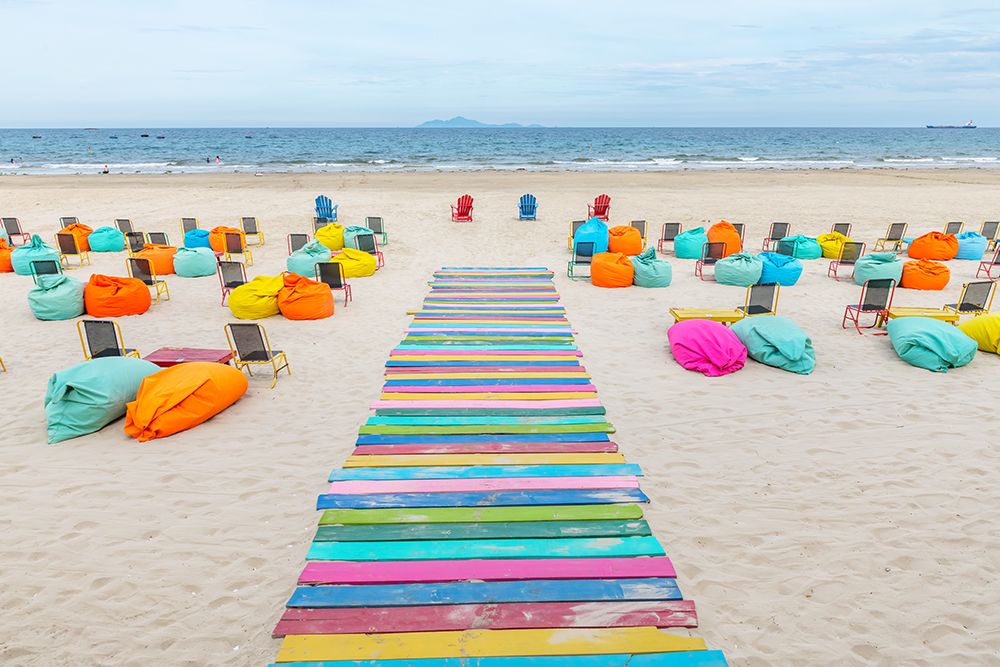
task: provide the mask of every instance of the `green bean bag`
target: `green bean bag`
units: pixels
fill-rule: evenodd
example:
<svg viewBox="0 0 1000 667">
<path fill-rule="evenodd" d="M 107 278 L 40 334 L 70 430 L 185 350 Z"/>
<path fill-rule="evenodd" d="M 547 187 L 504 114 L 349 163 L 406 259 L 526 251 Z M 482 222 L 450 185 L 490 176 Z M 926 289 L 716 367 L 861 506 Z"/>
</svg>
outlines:
<svg viewBox="0 0 1000 667">
<path fill-rule="evenodd" d="M 348 226 L 344 228 L 344 247 L 351 248 L 356 248 L 355 242 L 354 240 L 357 235 L 374 234 L 373 230 L 363 226 Z"/>
<path fill-rule="evenodd" d="M 88 243 L 92 252 L 122 252 L 125 248 L 125 238 L 123 233 L 119 230 L 113 227 L 107 226 L 103 226 L 94 230 L 88 237 Z"/>
<path fill-rule="evenodd" d="M 733 324 L 731 329 L 746 347 L 751 358 L 763 364 L 802 375 L 811 374 L 815 367 L 815 353 L 811 340 L 793 321 L 781 316 L 756 316 L 745 318 Z"/>
<path fill-rule="evenodd" d="M 897 285 L 901 282 L 903 267 L 903 261 L 894 253 L 888 252 L 865 255 L 856 260 L 854 272 L 854 282 L 858 285 L 863 285 L 867 280 L 884 279 L 894 279 Z"/>
<path fill-rule="evenodd" d="M 887 328 L 890 341 L 898 356 L 909 364 L 935 372 L 945 372 L 950 368 L 958 368 L 971 362 L 977 352 L 977 342 L 951 324 L 931 318 L 917 317 L 899 317 L 889 321 Z"/>
<path fill-rule="evenodd" d="M 288 271 L 313 280 L 316 276 L 315 267 L 317 263 L 330 261 L 331 251 L 324 245 L 318 241 L 310 241 L 290 255 L 285 262 Z"/>
<path fill-rule="evenodd" d="M 698 227 L 678 234 L 675 238 L 674 243 L 675 256 L 679 258 L 688 259 L 701 259 L 704 244 L 708 242 L 708 237 L 704 227 Z"/>
<path fill-rule="evenodd" d="M 44 401 L 48 430 L 48 442 L 51 444 L 94 432 L 125 415 L 127 403 L 135 400 L 143 378 L 162 370 L 151 362 L 139 359 L 122 357 L 107 357 L 90 360 L 57 372 L 50 377 Z"/>
<path fill-rule="evenodd" d="M 755 284 L 759 281 L 763 268 L 763 261 L 749 252 L 739 252 L 716 261 L 714 273 L 716 281 L 721 284 L 747 287 Z"/>
<path fill-rule="evenodd" d="M 15 248 L 11 254 L 11 263 L 15 273 L 19 275 L 31 275 L 31 261 L 51 260 L 59 262 L 60 254 L 55 248 L 47 244 L 37 235 L 33 235 L 28 244 Z"/>
<path fill-rule="evenodd" d="M 797 259 L 812 260 L 821 258 L 823 255 L 823 249 L 819 242 L 814 238 L 803 235 L 794 235 L 796 236 L 785 237 L 779 241 L 780 247 L 790 243 L 793 247 L 793 252 L 792 256 Z"/>
<path fill-rule="evenodd" d="M 655 288 L 668 287 L 672 282 L 672 267 L 667 261 L 657 259 L 656 252 L 652 246 L 636 255 L 629 258 L 634 270 L 633 284 L 640 287 Z"/>
<path fill-rule="evenodd" d="M 38 276 L 36 285 L 28 292 L 27 299 L 33 315 L 40 320 L 64 320 L 76 318 L 85 313 L 84 298 L 84 292 L 85 284 L 73 277 L 62 274 Z"/>
<path fill-rule="evenodd" d="M 173 264 L 176 275 L 183 277 L 204 277 L 216 274 L 218 263 L 215 252 L 209 247 L 182 247 L 177 249 L 173 257 Z"/>
</svg>

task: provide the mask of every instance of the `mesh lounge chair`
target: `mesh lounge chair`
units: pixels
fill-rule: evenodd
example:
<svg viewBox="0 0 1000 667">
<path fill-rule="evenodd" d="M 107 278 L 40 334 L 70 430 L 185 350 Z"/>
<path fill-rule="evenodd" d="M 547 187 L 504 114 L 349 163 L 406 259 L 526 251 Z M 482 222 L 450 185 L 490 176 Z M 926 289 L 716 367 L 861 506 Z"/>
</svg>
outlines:
<svg viewBox="0 0 1000 667">
<path fill-rule="evenodd" d="M 519 214 L 519 220 L 536 220 L 537 212 L 537 201 L 534 195 L 530 194 L 525 194 L 520 197 L 518 208 Z"/>
<path fill-rule="evenodd" d="M 199 229 L 199 223 L 197 218 L 189 217 L 181 217 L 182 233 L 182 237 L 187 234 L 187 232 L 197 229 Z"/>
<path fill-rule="evenodd" d="M 252 245 L 260 246 L 264 246 L 264 234 L 260 229 L 258 217 L 250 216 L 241 216 L 241 226 L 247 239 L 247 243 L 249 244 L 251 236 L 255 238 L 255 243 Z"/>
<path fill-rule="evenodd" d="M 14 242 L 15 237 L 20 238 L 22 245 L 31 241 L 31 234 L 24 232 L 17 217 L 3 217 L 0 221 L 3 225 L 4 229 L 11 240 L 11 245 L 16 245 Z"/>
<path fill-rule="evenodd" d="M 695 266 L 695 275 L 704 281 L 704 268 L 707 266 L 713 266 L 721 259 L 725 257 L 726 245 L 724 242 L 706 242 L 703 246 L 701 259 L 697 260 Z"/>
<path fill-rule="evenodd" d="M 272 350 L 266 332 L 261 325 L 254 323 L 230 323 L 225 326 L 226 334 L 230 349 L 233 354 L 233 362 L 240 371 L 244 370 L 251 376 L 253 375 L 251 367 L 255 365 L 270 365 L 273 370 L 273 380 L 270 388 L 276 387 L 279 370 L 286 370 L 291 375 L 290 367 L 285 353 L 280 350 Z"/>
<path fill-rule="evenodd" d="M 451 206 L 451 220 L 461 222 L 473 222 L 473 196 L 465 194 L 458 198 L 457 203 Z"/>
<path fill-rule="evenodd" d="M 128 272 L 131 277 L 140 280 L 146 285 L 155 289 L 155 302 L 159 302 L 161 295 L 165 295 L 166 300 L 170 299 L 169 289 L 166 282 L 158 279 L 148 258 L 131 257 L 126 260 Z"/>
<path fill-rule="evenodd" d="M 741 241 L 741 248 L 744 242 L 745 232 L 745 223 L 737 223 L 733 222 L 735 223 L 731 223 L 738 233 Z"/>
<path fill-rule="evenodd" d="M 133 232 L 133 228 L 132 223 L 130 219 L 115 219 L 114 223 L 117 229 L 123 234 L 127 234 Z"/>
<path fill-rule="evenodd" d="M 147 234 L 148 242 L 152 244 L 163 245 L 170 245 L 169 238 L 167 234 L 163 232 L 149 232 Z"/>
<path fill-rule="evenodd" d="M 1000 221 L 985 221 L 981 227 L 980 234 L 988 239 L 988 251 L 996 247 L 998 232 L 1000 232 Z"/>
<path fill-rule="evenodd" d="M 577 275 L 576 270 L 580 267 L 591 267 L 595 246 L 594 242 L 580 242 L 575 245 L 573 257 L 568 263 L 567 272 L 567 276 L 573 280 L 588 279 L 589 275 L 585 276 Z"/>
<path fill-rule="evenodd" d="M 129 255 L 132 255 L 141 251 L 144 249 L 146 242 L 146 238 L 144 233 L 140 231 L 125 232 L 126 245 Z"/>
<path fill-rule="evenodd" d="M 125 347 L 120 327 L 117 322 L 110 320 L 90 320 L 85 319 L 77 321 L 77 328 L 84 354 L 85 360 L 108 357 L 140 357 L 138 350 Z"/>
<path fill-rule="evenodd" d="M 993 280 L 1000 278 L 1000 245 L 996 245 L 992 259 L 980 262 L 976 275 L 978 279 L 984 272 L 987 277 Z M 998 272 L 996 276 L 992 275 L 994 271 Z"/>
<path fill-rule="evenodd" d="M 828 268 L 828 277 L 832 277 L 837 280 L 841 279 L 838 272 L 841 267 L 850 267 L 851 274 L 847 278 L 853 278 L 855 264 L 858 259 L 863 256 L 866 244 L 859 242 L 845 242 L 842 247 L 838 259 L 831 261 Z"/>
<path fill-rule="evenodd" d="M 30 262 L 30 268 L 33 281 L 37 284 L 37 277 L 41 275 L 57 275 L 62 273 L 61 262 L 54 260 L 34 260 Z"/>
<path fill-rule="evenodd" d="M 640 233 L 642 240 L 643 245 L 643 249 L 645 249 L 647 242 L 647 224 L 645 220 L 634 220 L 629 222 L 629 226 L 633 227 Z"/>
<path fill-rule="evenodd" d="M 376 270 L 384 266 L 384 258 L 383 253 L 379 250 L 378 243 L 374 234 L 360 234 L 355 237 L 354 242 L 357 249 L 375 256 L 376 260 Z"/>
<path fill-rule="evenodd" d="M 860 298 L 857 305 L 851 304 L 846 306 L 842 322 L 842 328 L 846 329 L 848 320 L 852 321 L 859 334 L 863 334 L 861 328 L 876 328 L 888 317 L 888 313 L 891 307 L 896 281 L 892 279 L 873 279 L 865 282 L 862 288 Z M 873 325 L 863 327 L 860 323 L 861 317 L 865 314 L 875 315 Z"/>
<path fill-rule="evenodd" d="M 746 316 L 776 315 L 776 311 L 780 286 L 775 283 L 753 285 L 747 288 L 746 296 L 744 305 L 736 308 Z"/>
<path fill-rule="evenodd" d="M 898 252 L 902 249 L 903 243 L 903 238 L 908 228 L 908 223 L 891 223 L 888 227 L 884 237 L 877 239 L 873 251 L 878 252 L 888 250 L 892 252 Z"/>
<path fill-rule="evenodd" d="M 989 281 L 970 282 L 964 284 L 957 304 L 945 304 L 944 309 L 955 313 L 961 316 L 967 314 L 978 315 L 985 314 L 990 311 L 995 292 L 996 283 L 991 280 Z"/>
<path fill-rule="evenodd" d="M 571 233 L 568 237 L 567 242 L 568 249 L 572 251 L 574 246 L 575 235 L 579 228 L 587 222 L 584 220 L 575 220 L 571 222 Z"/>
<path fill-rule="evenodd" d="M 242 255 L 247 266 L 253 266 L 253 256 L 246 246 L 245 235 L 235 232 L 225 232 L 225 248 L 224 259 L 227 261 L 232 261 L 232 255 Z"/>
<path fill-rule="evenodd" d="M 960 233 L 964 230 L 965 224 L 964 222 L 956 221 L 948 222 L 947 221 L 944 232 L 947 235 L 956 235 Z"/>
<path fill-rule="evenodd" d="M 288 254 L 290 255 L 301 248 L 310 241 L 310 237 L 308 234 L 298 233 L 292 233 L 287 235 Z"/>
<path fill-rule="evenodd" d="M 365 219 L 365 226 L 372 230 L 379 238 L 380 247 L 388 245 L 388 237 L 386 232 L 383 218 L 380 216 L 367 216 Z"/>
<path fill-rule="evenodd" d="M 59 259 L 60 263 L 65 261 L 68 268 L 70 258 L 75 257 L 79 260 L 81 268 L 85 264 L 90 264 L 89 252 L 79 248 L 76 238 L 73 234 L 67 233 L 56 233 L 56 241 L 59 252 Z"/>
<path fill-rule="evenodd" d="M 852 223 L 834 223 L 831 227 L 831 233 L 838 233 L 844 236 L 849 238 L 853 227 Z"/>
<path fill-rule="evenodd" d="M 222 293 L 222 305 L 225 305 L 227 295 L 235 288 L 248 282 L 244 264 L 240 262 L 232 261 L 219 260 L 217 269 Z"/>
<path fill-rule="evenodd" d="M 64 216 L 59 218 L 61 227 L 64 228 L 70 225 L 79 224 L 79 219 L 75 216 Z"/>
<path fill-rule="evenodd" d="M 772 251 L 782 255 L 794 257 L 795 247 L 794 242 L 783 239 L 779 239 L 772 247 Z"/>
<path fill-rule="evenodd" d="M 315 206 L 314 208 L 316 217 L 323 219 L 327 223 L 338 221 L 338 204 L 333 204 L 331 199 L 325 195 L 320 195 L 315 198 Z"/>
<path fill-rule="evenodd" d="M 661 236 L 658 240 L 657 245 L 657 250 L 661 252 L 663 251 L 663 245 L 668 242 L 673 243 L 676 236 L 682 232 L 682 223 L 663 223 L 661 231 Z"/>
<path fill-rule="evenodd" d="M 344 294 L 344 302 L 345 308 L 349 301 L 352 301 L 352 290 L 345 277 L 343 264 L 338 262 L 318 262 L 315 266 L 315 274 L 317 281 L 321 282 L 329 286 L 332 291 L 342 291 Z"/>
<path fill-rule="evenodd" d="M 595 217 L 605 222 L 609 220 L 610 206 L 610 196 L 606 194 L 601 194 L 595 198 L 593 204 L 588 204 L 588 218 Z"/>
<path fill-rule="evenodd" d="M 763 251 L 771 251 L 772 245 L 776 245 L 782 239 L 789 236 L 791 227 L 790 223 L 780 222 L 771 222 L 767 236 L 764 239 L 761 247 Z"/>
<path fill-rule="evenodd" d="M 314 235 L 322 228 L 331 223 L 330 221 L 320 217 L 313 217 L 312 221 L 313 233 Z"/>
</svg>

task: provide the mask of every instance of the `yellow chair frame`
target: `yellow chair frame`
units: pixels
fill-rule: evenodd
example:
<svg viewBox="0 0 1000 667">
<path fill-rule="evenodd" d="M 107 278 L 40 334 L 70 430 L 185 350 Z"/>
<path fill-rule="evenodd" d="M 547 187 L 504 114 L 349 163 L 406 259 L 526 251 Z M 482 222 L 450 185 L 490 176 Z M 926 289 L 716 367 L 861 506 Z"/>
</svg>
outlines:
<svg viewBox="0 0 1000 667">
<path fill-rule="evenodd" d="M 117 321 L 110 321 L 114 326 L 118 343 L 119 349 L 125 352 L 124 357 L 142 358 L 138 349 L 127 351 L 124 342 L 120 326 Z M 85 339 L 83 324 L 85 319 L 77 320 L 76 326 L 83 351 L 85 360 L 91 360 L 89 348 Z"/>
<path fill-rule="evenodd" d="M 743 313 L 745 317 L 764 316 L 771 316 L 776 315 L 779 299 L 781 285 L 776 283 L 774 297 L 771 312 L 768 313 L 752 314 L 748 312 L 753 286 L 748 286 L 746 290 L 744 304 L 742 308 L 738 308 L 736 309 Z"/>
<path fill-rule="evenodd" d="M 239 253 L 232 252 L 228 251 L 228 239 L 231 234 L 234 235 L 238 232 L 226 232 L 224 239 L 225 246 L 227 249 L 224 253 L 224 261 L 232 261 L 232 254 L 239 254 L 243 256 L 245 266 L 253 266 L 254 262 L 252 253 L 247 246 L 245 233 L 239 234 L 241 241 L 241 249 Z"/>
<path fill-rule="evenodd" d="M 574 244 L 575 230 L 584 224 L 587 220 L 578 220 L 574 221 L 571 221 L 571 232 L 568 236 L 567 241 L 568 249 L 572 252 L 574 249 Z"/>
<path fill-rule="evenodd" d="M 80 267 L 83 267 L 84 263 L 90 266 L 91 262 L 89 255 L 89 251 L 85 251 L 80 249 L 75 237 L 71 234 L 64 234 L 60 232 L 55 235 L 56 248 L 59 250 L 59 259 L 61 266 L 65 260 L 66 268 L 70 268 L 69 263 L 70 254 L 64 254 L 60 248 L 59 238 L 62 236 L 68 237 L 73 239 L 73 244 L 76 249 L 75 255 L 80 259 Z"/>
<path fill-rule="evenodd" d="M 155 303 L 159 303 L 161 294 L 165 294 L 166 301 L 171 299 L 168 286 L 166 281 L 158 279 L 151 261 L 147 259 L 149 267 L 149 273 L 153 282 L 149 287 L 155 287 Z M 130 277 L 135 278 L 132 271 L 132 259 L 146 259 L 136 257 L 133 255 L 126 260 L 127 272 Z"/>
<path fill-rule="evenodd" d="M 989 281 L 994 284 L 989 297 L 983 310 L 958 310 L 963 302 L 970 283 L 964 283 L 958 300 L 956 304 L 944 304 L 943 310 L 952 312 L 958 315 L 966 315 L 971 314 L 977 316 L 989 313 L 991 309 L 996 293 L 996 281 Z M 977 281 L 980 282 L 988 282 L 986 281 Z"/>
<path fill-rule="evenodd" d="M 279 371 L 285 369 L 290 377 L 292 373 L 285 351 L 275 355 L 269 341 L 266 331 L 262 325 L 257 324 L 270 360 L 252 361 L 246 361 L 241 359 L 231 334 L 231 325 L 227 324 L 224 328 L 231 353 L 234 366 L 241 371 L 246 371 L 249 376 L 253 376 L 251 366 L 258 365 L 271 365 L 273 372 L 272 390 L 276 385 Z"/>
<path fill-rule="evenodd" d="M 7 372 L 7 370 L 3 361 L 2 357 L 0 357 L 0 372 Z"/>
<path fill-rule="evenodd" d="M 244 231 L 244 237 L 247 238 L 247 243 L 249 246 L 249 236 L 256 236 L 257 243 L 253 244 L 254 246 L 259 247 L 263 246 L 265 243 L 265 237 L 263 231 L 261 231 L 259 219 L 255 216 L 241 216 L 239 228 Z M 250 218 L 254 220 L 258 231 L 252 234 L 245 230 L 243 222 L 245 218 Z"/>
<path fill-rule="evenodd" d="M 899 252 L 903 245 L 906 234 L 908 230 L 908 223 L 903 223 L 903 230 L 900 235 L 900 239 L 890 239 L 886 238 L 893 225 L 899 223 L 891 223 L 887 228 L 885 236 L 876 240 L 873 248 L 873 252 L 884 251 L 887 243 L 892 243 L 892 252 Z"/>
</svg>

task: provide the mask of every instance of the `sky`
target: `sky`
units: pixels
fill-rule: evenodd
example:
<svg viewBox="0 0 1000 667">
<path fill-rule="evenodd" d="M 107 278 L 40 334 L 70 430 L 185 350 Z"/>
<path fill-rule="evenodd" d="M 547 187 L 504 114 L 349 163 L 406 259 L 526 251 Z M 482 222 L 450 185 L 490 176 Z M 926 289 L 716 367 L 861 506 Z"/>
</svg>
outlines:
<svg viewBox="0 0 1000 667">
<path fill-rule="evenodd" d="M 460 115 L 491 123 L 513 122 L 568 126 L 915 126 L 976 120 L 981 126 L 1000 125 L 1000 3 L 831 0 L 675 1 L 508 0 L 499 1 L 289 0 L 112 1 L 0 0 L 0 127 L 112 127 L 411 126 L 430 119 Z"/>
</svg>

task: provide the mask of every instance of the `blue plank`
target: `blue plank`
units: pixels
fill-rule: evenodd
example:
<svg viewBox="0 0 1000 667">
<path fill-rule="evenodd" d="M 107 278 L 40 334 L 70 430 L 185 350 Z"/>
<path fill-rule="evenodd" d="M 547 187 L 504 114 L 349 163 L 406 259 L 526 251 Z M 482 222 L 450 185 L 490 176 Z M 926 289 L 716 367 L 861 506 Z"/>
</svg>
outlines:
<svg viewBox="0 0 1000 667">
<path fill-rule="evenodd" d="M 685 651 L 668 653 L 553 656 L 458 658 L 437 658 L 415 659 L 324 661 L 273 663 L 268 667 L 729 667 L 722 651 Z"/>
<path fill-rule="evenodd" d="M 648 497 L 638 488 L 620 489 L 574 490 L 543 490 L 499 492 L 426 493 L 372 494 L 320 494 L 317 500 L 317 509 L 427 508 L 434 507 L 475 507 L 553 505 L 579 505 L 648 502 Z"/>
<path fill-rule="evenodd" d="M 587 415 L 573 416 L 557 416 L 541 415 L 536 417 L 526 416 L 450 416 L 381 416 L 371 417 L 366 421 L 366 425 L 513 425 L 536 425 L 555 424 L 559 425 L 578 424 L 602 424 L 607 423 L 605 417 Z"/>
<path fill-rule="evenodd" d="M 605 433 L 556 433 L 554 434 L 482 434 L 438 435 L 359 435 L 355 444 L 359 445 L 368 444 L 397 444 L 401 443 L 438 444 L 453 442 L 606 442 L 610 440 L 609 436 Z"/>
<path fill-rule="evenodd" d="M 372 468 L 338 468 L 331 471 L 328 481 L 365 480 L 436 479 L 473 479 L 515 477 L 575 477 L 643 475 L 641 468 L 638 464 L 570 464 L 568 465 L 536 465 L 420 467 Z"/>
</svg>

